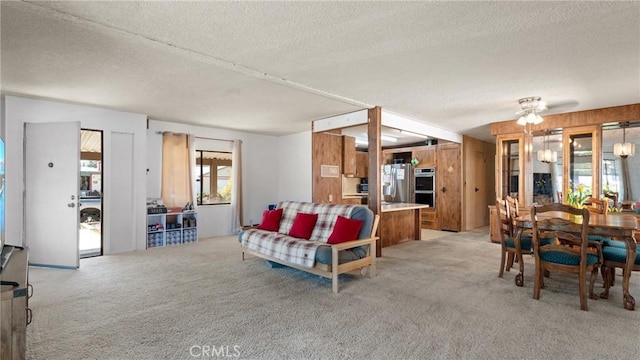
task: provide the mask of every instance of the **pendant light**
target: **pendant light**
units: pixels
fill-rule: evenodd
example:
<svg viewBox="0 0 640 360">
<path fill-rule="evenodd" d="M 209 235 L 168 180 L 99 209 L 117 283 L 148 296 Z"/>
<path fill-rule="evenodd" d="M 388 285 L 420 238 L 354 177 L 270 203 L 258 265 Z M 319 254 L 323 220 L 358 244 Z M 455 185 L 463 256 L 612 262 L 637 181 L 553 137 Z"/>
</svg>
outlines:
<svg viewBox="0 0 640 360">
<path fill-rule="evenodd" d="M 537 155 L 537 160 L 544 163 L 553 163 L 557 162 L 557 153 L 556 151 L 552 151 L 549 147 L 549 138 L 548 131 L 545 130 L 545 135 L 543 139 L 543 145 L 544 149 L 540 150 L 538 150 Z"/>
<path fill-rule="evenodd" d="M 626 128 L 629 124 L 629 121 L 621 124 L 623 131 L 623 138 L 622 143 L 616 143 L 613 148 L 614 156 L 619 157 L 625 159 L 629 156 L 633 156 L 635 152 L 635 143 L 630 142 L 626 142 Z"/>
</svg>

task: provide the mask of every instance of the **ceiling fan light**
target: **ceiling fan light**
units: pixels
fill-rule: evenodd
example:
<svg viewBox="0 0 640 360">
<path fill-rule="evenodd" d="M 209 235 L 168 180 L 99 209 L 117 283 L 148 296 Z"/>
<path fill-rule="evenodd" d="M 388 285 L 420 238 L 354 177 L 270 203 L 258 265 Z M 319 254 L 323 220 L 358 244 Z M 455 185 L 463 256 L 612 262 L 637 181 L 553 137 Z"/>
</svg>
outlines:
<svg viewBox="0 0 640 360">
<path fill-rule="evenodd" d="M 519 103 L 521 107 L 523 115 L 517 120 L 517 124 L 523 126 L 530 124 L 537 125 L 543 122 L 543 118 L 537 113 L 548 109 L 545 103 L 541 101 L 540 97 L 529 97 L 525 98 L 519 99 Z"/>
<path fill-rule="evenodd" d="M 523 115 L 517 120 L 517 124 L 523 126 L 525 126 L 527 122 L 525 115 Z"/>
<path fill-rule="evenodd" d="M 535 119 L 534 117 L 533 124 L 535 125 L 539 124 L 543 122 L 543 119 L 540 115 L 536 114 L 535 115 Z"/>
</svg>

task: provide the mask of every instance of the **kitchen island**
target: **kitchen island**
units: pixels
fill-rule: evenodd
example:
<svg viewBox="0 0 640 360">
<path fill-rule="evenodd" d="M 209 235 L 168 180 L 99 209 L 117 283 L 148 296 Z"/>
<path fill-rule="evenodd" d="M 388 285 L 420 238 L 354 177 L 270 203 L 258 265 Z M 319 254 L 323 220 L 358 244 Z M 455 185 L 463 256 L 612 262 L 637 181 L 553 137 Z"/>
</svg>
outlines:
<svg viewBox="0 0 640 360">
<path fill-rule="evenodd" d="M 381 207 L 380 228 L 380 237 L 379 248 L 395 245 L 406 241 L 421 240 L 421 209 L 430 207 L 428 205 L 413 203 L 383 203 Z M 380 250 L 377 255 L 380 256 Z"/>
</svg>

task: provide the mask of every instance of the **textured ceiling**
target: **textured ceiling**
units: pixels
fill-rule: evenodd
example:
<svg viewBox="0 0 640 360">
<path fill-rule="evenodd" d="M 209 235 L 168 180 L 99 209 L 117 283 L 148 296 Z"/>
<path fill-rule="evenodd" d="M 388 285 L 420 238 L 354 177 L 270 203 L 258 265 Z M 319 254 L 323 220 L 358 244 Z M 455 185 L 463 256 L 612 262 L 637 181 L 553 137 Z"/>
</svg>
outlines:
<svg viewBox="0 0 640 360">
<path fill-rule="evenodd" d="M 549 114 L 637 103 L 640 97 L 640 2 L 87 2 L 1 2 L 1 84 L 3 93 L 48 98 L 147 114 L 151 118 L 277 135 L 309 130 L 313 120 L 378 105 L 385 110 L 463 134 L 490 140 L 487 123 L 515 118 L 519 97 L 540 96 L 550 104 Z"/>
</svg>

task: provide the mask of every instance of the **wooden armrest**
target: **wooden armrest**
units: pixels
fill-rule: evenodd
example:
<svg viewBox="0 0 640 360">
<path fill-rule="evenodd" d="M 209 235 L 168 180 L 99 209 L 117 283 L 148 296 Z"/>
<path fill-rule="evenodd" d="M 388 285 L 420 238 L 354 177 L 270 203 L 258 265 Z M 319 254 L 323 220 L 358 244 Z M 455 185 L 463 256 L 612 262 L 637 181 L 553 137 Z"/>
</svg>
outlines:
<svg viewBox="0 0 640 360">
<path fill-rule="evenodd" d="M 602 244 L 600 242 L 594 241 L 588 241 L 588 247 L 594 248 L 597 250 L 597 254 L 599 259 L 600 264 L 604 263 L 603 262 L 602 248 Z"/>
<path fill-rule="evenodd" d="M 373 245 L 378 238 L 376 237 L 371 237 L 373 238 L 362 239 L 345 242 L 337 244 L 332 244 L 331 247 L 336 249 L 339 250 L 343 250 L 353 248 L 364 245 Z"/>
</svg>

